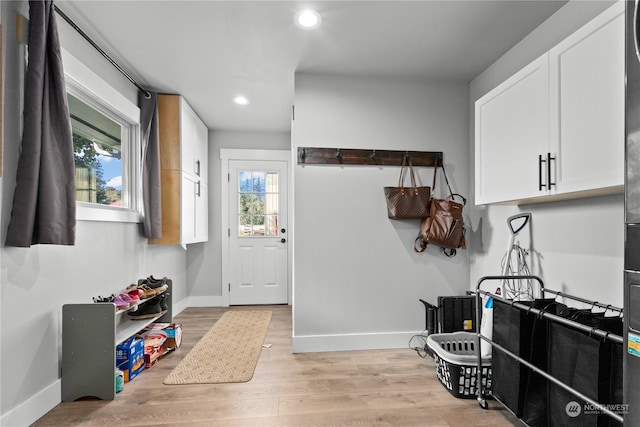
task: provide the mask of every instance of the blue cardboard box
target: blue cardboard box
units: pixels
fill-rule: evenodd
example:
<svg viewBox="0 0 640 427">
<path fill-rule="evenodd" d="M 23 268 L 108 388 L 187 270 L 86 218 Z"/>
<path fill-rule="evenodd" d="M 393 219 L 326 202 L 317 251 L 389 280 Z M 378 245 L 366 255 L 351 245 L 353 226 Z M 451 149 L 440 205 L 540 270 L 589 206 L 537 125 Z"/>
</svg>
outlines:
<svg viewBox="0 0 640 427">
<path fill-rule="evenodd" d="M 124 381 L 128 382 L 135 378 L 145 367 L 144 352 L 144 340 L 140 338 L 131 337 L 124 342 L 116 347 L 116 367 L 124 372 Z"/>
</svg>

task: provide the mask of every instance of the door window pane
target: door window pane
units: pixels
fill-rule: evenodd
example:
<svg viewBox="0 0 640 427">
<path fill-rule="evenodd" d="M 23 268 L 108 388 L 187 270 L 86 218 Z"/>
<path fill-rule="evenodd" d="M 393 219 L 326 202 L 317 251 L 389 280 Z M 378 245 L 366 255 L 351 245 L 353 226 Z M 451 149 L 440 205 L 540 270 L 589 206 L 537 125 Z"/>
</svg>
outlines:
<svg viewBox="0 0 640 427">
<path fill-rule="evenodd" d="M 278 172 L 260 171 L 249 171 L 243 170 L 238 172 L 238 237 L 272 237 L 278 235 L 278 208 L 279 204 L 278 193 L 279 189 L 278 180 Z"/>
</svg>

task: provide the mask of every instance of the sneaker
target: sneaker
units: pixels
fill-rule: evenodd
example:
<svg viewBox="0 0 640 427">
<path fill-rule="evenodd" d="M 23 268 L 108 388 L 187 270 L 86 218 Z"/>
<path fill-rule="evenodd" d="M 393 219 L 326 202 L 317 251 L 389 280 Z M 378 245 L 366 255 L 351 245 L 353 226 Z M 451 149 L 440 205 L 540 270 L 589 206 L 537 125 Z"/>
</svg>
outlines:
<svg viewBox="0 0 640 427">
<path fill-rule="evenodd" d="M 128 313 L 129 317 L 133 320 L 143 319 L 147 319 L 163 315 L 166 311 L 161 308 L 160 303 L 160 297 L 156 301 L 155 297 L 154 299 L 148 302 L 141 307 L 137 310 L 133 312 Z"/>
<path fill-rule="evenodd" d="M 158 294 L 156 290 L 151 288 L 147 285 L 145 284 L 141 284 L 143 285 L 138 285 L 137 289 L 140 291 L 140 298 L 143 299 L 147 299 L 155 296 Z"/>
<path fill-rule="evenodd" d="M 110 298 L 115 305 L 117 310 L 122 310 L 130 307 L 130 303 L 119 297 L 121 296 L 112 295 Z"/>
<path fill-rule="evenodd" d="M 168 289 L 168 285 L 166 281 L 167 279 L 166 278 L 160 279 L 156 279 L 152 277 L 154 276 L 151 276 L 146 279 L 141 280 L 141 285 L 146 285 L 151 288 L 156 290 L 157 294 L 159 294 L 163 292 Z"/>
<path fill-rule="evenodd" d="M 128 288 L 126 292 L 131 298 L 137 301 L 140 301 L 142 298 L 143 300 L 143 293 L 140 289 L 134 288 L 136 289 L 130 289 Z"/>
<path fill-rule="evenodd" d="M 167 299 L 170 294 L 168 293 L 164 293 L 159 297 L 160 299 L 160 309 L 166 312 L 168 310 L 168 306 Z"/>
<path fill-rule="evenodd" d="M 139 302 L 139 298 L 137 296 L 135 297 L 123 292 L 118 295 L 119 298 L 124 301 L 129 303 L 130 307 L 135 305 Z"/>
</svg>

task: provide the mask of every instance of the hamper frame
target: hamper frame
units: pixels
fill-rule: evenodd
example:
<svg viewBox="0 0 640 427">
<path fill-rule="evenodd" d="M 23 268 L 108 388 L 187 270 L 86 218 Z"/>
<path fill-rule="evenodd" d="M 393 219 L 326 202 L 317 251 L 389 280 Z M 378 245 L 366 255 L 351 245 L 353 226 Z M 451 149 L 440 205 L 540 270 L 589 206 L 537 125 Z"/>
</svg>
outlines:
<svg viewBox="0 0 640 427">
<path fill-rule="evenodd" d="M 499 351 L 523 365 L 532 371 L 542 376 L 585 402 L 599 408 L 602 412 L 620 423 L 624 422 L 622 416 L 613 412 L 606 406 L 586 396 L 582 393 L 559 380 L 547 372 L 533 365 L 495 342 L 481 333 L 481 324 L 482 296 L 488 296 L 516 308 L 524 310 L 540 317 L 549 319 L 553 321 L 603 339 L 624 344 L 623 337 L 598 328 L 593 328 L 577 322 L 534 308 L 527 306 L 516 301 L 507 300 L 495 294 L 481 289 L 481 285 L 487 281 L 502 280 L 535 280 L 539 284 L 540 297 L 544 298 L 545 293 L 549 293 L 558 297 L 566 298 L 596 307 L 623 313 L 621 308 L 603 304 L 549 289 L 544 288 L 544 283 L 540 277 L 533 275 L 525 275 L 521 276 L 485 276 L 479 279 L 476 286 L 476 294 L 477 341 L 477 348 L 480 349 L 481 341 L 483 340 Z M 488 409 L 488 404 L 484 396 L 481 373 L 482 361 L 481 352 L 477 351 L 477 366 L 478 371 L 477 386 L 477 401 L 482 409 Z M 504 407 L 504 403 L 494 397 Z"/>
</svg>

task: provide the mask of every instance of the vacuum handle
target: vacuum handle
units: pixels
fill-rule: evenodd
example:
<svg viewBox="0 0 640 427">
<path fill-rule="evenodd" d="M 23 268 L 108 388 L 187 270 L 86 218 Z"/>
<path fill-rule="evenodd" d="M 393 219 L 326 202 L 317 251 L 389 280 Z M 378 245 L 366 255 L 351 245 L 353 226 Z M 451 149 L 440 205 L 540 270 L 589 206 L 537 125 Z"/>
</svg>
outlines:
<svg viewBox="0 0 640 427">
<path fill-rule="evenodd" d="M 531 217 L 531 213 L 523 213 L 517 214 L 512 216 L 507 219 L 507 223 L 509 227 L 512 234 L 515 235 L 519 233 L 528 223 Z M 514 221 L 520 219 L 525 219 L 516 227 L 514 227 Z"/>
</svg>

